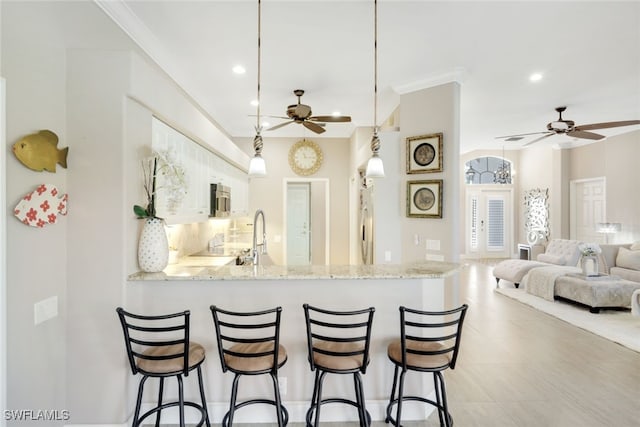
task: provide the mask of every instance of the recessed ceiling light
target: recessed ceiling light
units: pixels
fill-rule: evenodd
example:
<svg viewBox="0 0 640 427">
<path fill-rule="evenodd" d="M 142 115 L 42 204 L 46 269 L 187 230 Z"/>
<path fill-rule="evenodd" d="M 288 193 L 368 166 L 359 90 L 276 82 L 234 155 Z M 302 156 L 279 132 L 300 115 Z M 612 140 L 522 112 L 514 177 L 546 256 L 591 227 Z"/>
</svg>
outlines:
<svg viewBox="0 0 640 427">
<path fill-rule="evenodd" d="M 257 100 L 253 100 L 249 103 L 253 106 L 258 106 L 259 104 Z"/>
<path fill-rule="evenodd" d="M 332 116 L 336 117 L 341 116 L 341 113 L 338 111 L 334 111 L 332 114 Z"/>
<path fill-rule="evenodd" d="M 235 74 L 244 74 L 246 73 L 246 69 L 241 65 L 237 65 L 233 67 L 232 70 Z"/>
<path fill-rule="evenodd" d="M 531 82 L 535 82 L 540 81 L 543 77 L 544 76 L 540 73 L 534 73 L 530 75 L 529 79 Z"/>
</svg>

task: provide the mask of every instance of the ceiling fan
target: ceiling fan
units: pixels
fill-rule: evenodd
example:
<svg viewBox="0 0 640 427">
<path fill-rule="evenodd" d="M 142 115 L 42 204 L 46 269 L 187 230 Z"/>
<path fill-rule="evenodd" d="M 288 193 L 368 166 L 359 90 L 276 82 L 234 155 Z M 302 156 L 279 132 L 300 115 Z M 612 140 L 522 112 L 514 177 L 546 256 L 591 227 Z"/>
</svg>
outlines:
<svg viewBox="0 0 640 427">
<path fill-rule="evenodd" d="M 551 136 L 559 134 L 565 134 L 571 137 L 594 140 L 599 140 L 606 137 L 597 133 L 589 132 L 591 130 L 627 126 L 640 124 L 640 120 L 635 120 L 608 122 L 580 125 L 576 126 L 574 121 L 570 120 L 566 120 L 562 118 L 562 114 L 566 109 L 566 105 L 555 109 L 559 115 L 558 120 L 548 123 L 546 132 L 538 132 L 497 137 L 495 139 L 504 139 L 507 141 L 517 141 L 531 135 L 542 134 L 542 136 L 524 144 L 526 146 Z"/>
<path fill-rule="evenodd" d="M 278 124 L 267 129 L 269 131 L 278 129 L 291 123 L 300 123 L 307 128 L 314 132 L 319 134 L 325 132 L 325 123 L 334 122 L 351 122 L 351 116 L 334 115 L 312 116 L 312 111 L 310 106 L 301 103 L 300 97 L 304 94 L 304 90 L 300 89 L 297 89 L 292 92 L 298 97 L 298 103 L 288 106 L 286 111 L 287 117 L 279 116 L 269 116 L 284 119 L 288 119 L 288 121 Z"/>
</svg>

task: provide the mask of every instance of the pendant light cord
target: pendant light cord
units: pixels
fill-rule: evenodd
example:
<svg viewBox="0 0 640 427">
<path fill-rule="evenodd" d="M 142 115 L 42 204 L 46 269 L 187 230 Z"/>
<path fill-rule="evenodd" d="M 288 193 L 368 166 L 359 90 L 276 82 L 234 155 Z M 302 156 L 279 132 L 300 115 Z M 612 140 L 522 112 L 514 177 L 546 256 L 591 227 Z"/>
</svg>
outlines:
<svg viewBox="0 0 640 427">
<path fill-rule="evenodd" d="M 258 48 L 257 81 L 257 118 L 256 129 L 260 128 L 260 97 L 261 65 L 261 0 L 258 0 L 258 33 L 257 44 Z"/>
<path fill-rule="evenodd" d="M 380 141 L 378 136 L 377 113 L 378 101 L 377 103 L 378 81 L 378 64 L 377 43 L 378 23 L 377 4 L 377 0 L 374 0 L 374 125 L 373 136 L 371 142 L 371 150 L 373 155 L 377 157 L 380 147 Z"/>
<path fill-rule="evenodd" d="M 258 49 L 257 62 L 257 106 L 256 125 L 255 129 L 256 131 L 256 135 L 254 138 L 253 144 L 255 155 L 260 156 L 263 148 L 263 143 L 261 134 L 260 111 L 260 106 L 261 102 L 260 97 L 261 65 L 261 0 L 258 0 L 258 32 L 257 43 Z"/>
</svg>

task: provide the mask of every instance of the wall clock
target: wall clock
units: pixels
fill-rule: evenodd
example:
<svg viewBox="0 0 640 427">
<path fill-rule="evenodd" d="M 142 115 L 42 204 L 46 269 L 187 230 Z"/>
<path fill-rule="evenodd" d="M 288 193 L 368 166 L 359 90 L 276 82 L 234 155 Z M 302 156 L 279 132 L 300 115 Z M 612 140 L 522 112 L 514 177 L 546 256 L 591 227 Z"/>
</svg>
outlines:
<svg viewBox="0 0 640 427">
<path fill-rule="evenodd" d="M 320 147 L 315 143 L 309 140 L 304 139 L 297 142 L 289 149 L 289 163 L 292 170 L 298 175 L 307 176 L 316 173 L 321 166 L 323 159 L 323 153 Z"/>
</svg>

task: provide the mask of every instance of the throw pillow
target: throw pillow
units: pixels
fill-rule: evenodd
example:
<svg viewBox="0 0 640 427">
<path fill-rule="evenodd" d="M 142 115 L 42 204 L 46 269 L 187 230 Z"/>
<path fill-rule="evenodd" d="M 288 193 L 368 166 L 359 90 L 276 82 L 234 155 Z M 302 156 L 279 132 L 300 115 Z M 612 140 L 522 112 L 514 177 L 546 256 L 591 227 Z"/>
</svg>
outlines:
<svg viewBox="0 0 640 427">
<path fill-rule="evenodd" d="M 626 268 L 634 270 L 640 270 L 640 250 L 635 251 L 620 247 L 616 259 L 616 266 L 619 267 Z"/>
<path fill-rule="evenodd" d="M 630 250 L 635 251 L 640 250 L 640 241 L 637 241 L 631 245 Z"/>
<path fill-rule="evenodd" d="M 554 255 L 546 253 L 545 253 L 537 255 L 537 259 L 538 261 L 559 265 L 565 265 L 566 261 L 566 259 L 562 256 L 558 255 Z"/>
</svg>

